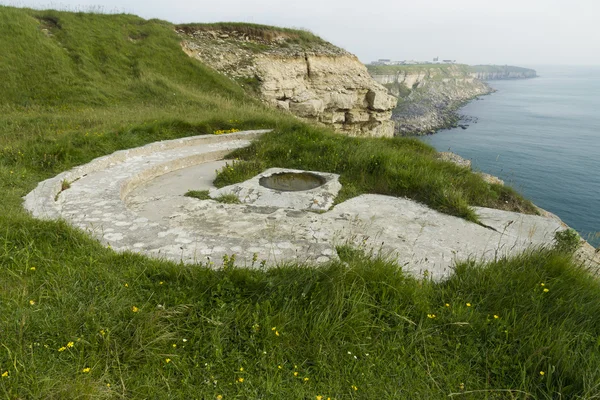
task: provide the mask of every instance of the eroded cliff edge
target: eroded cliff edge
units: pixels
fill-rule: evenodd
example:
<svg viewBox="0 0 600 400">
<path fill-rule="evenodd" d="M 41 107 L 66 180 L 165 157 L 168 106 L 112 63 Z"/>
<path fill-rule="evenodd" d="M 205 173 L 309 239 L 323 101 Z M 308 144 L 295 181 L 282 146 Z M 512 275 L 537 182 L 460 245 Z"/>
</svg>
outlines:
<svg viewBox="0 0 600 400">
<path fill-rule="evenodd" d="M 537 73 L 535 70 L 527 68 L 504 65 L 506 66 L 498 65 L 475 65 L 469 67 L 470 73 L 472 77 L 482 80 L 500 80 L 523 79 L 528 79 L 537 77 Z"/>
<path fill-rule="evenodd" d="M 428 134 L 442 128 L 457 126 L 459 118 L 455 111 L 470 100 L 493 91 L 484 81 L 490 80 L 535 78 L 537 74 L 535 70 L 521 67 L 492 65 L 480 65 L 472 66 L 457 64 L 424 64 L 420 65 L 368 65 L 369 72 L 376 81 L 386 87 L 392 95 L 398 97 L 398 103 L 393 111 L 392 118 L 395 123 L 395 134 L 400 135 Z"/>
<path fill-rule="evenodd" d="M 471 75 L 470 67 L 466 65 L 454 64 L 424 64 L 421 65 L 368 66 L 368 70 L 374 79 L 388 89 L 390 93 L 398 98 L 398 103 L 393 111 L 392 118 L 395 123 L 395 134 L 400 135 L 427 134 L 432 133 L 439 129 L 457 125 L 458 117 L 455 111 L 466 102 L 479 96 L 490 93 L 492 89 L 485 83 Z"/>
<path fill-rule="evenodd" d="M 271 27 L 243 24 L 201 24 L 176 26 L 176 30 L 182 39 L 182 47 L 187 54 L 237 81 L 266 103 L 288 111 L 301 118 L 332 127 L 338 132 L 353 136 L 394 136 L 394 123 L 390 119 L 397 100 L 381 85 L 371 78 L 365 66 L 352 54 L 307 32 Z"/>
</svg>

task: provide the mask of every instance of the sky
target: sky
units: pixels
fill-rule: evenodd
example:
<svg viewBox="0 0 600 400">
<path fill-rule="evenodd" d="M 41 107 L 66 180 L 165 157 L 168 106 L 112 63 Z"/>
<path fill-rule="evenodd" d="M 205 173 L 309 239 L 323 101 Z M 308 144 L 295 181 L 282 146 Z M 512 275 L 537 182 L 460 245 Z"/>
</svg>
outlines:
<svg viewBox="0 0 600 400">
<path fill-rule="evenodd" d="M 524 66 L 547 65 L 600 65 L 600 0 L 594 0 L 364 0 L 304 0 L 298 1 L 264 0 L 63 0 L 57 3 L 43 0 L 0 0 L 0 4 L 24 7 L 64 9 L 74 11 L 100 10 L 106 12 L 123 12 L 135 14 L 145 18 L 157 18 L 176 23 L 195 22 L 239 21 L 306 29 L 331 42 L 355 54 L 365 63 L 381 58 L 397 60 L 411 60 L 426 61 L 438 56 L 442 59 L 450 59 L 469 64 L 507 64 Z"/>
</svg>

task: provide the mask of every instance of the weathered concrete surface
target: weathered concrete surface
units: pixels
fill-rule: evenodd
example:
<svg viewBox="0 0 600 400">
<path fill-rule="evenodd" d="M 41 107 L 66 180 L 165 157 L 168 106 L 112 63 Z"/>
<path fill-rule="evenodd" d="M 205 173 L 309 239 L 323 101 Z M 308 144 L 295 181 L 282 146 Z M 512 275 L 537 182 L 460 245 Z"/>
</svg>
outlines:
<svg viewBox="0 0 600 400">
<path fill-rule="evenodd" d="M 334 201 L 341 187 L 339 180 L 339 175 L 335 174 L 312 171 L 303 171 L 291 169 L 271 168 L 256 176 L 246 181 L 218 189 L 211 190 L 210 197 L 216 199 L 222 195 L 233 194 L 243 203 L 258 206 L 274 207 L 300 210 L 321 211 L 326 211 L 333 206 Z M 321 186 L 309 190 L 288 192 L 269 189 L 261 186 L 259 182 L 261 178 L 287 172 L 296 173 L 308 172 L 322 177 L 325 181 Z"/>
<path fill-rule="evenodd" d="M 107 156 L 43 182 L 25 198 L 25 206 L 36 216 L 42 218 L 62 218 L 90 233 L 117 251 L 133 251 L 183 262 L 212 262 L 219 266 L 224 255 L 235 254 L 242 265 L 257 265 L 264 259 L 267 266 L 282 262 L 322 263 L 337 258 L 336 245 L 348 244 L 374 250 L 397 259 L 407 272 L 419 274 L 426 270 L 436 279 L 450 274 L 454 260 L 464 259 L 489 260 L 499 256 L 518 253 L 528 247 L 549 244 L 555 231 L 565 229 L 558 219 L 480 208 L 476 209 L 483 223 L 493 228 L 488 228 L 437 212 L 408 199 L 377 195 L 363 195 L 337 205 L 330 211 L 321 213 L 271 206 L 221 204 L 213 200 L 199 200 L 182 196 L 188 189 L 210 189 L 217 168 L 223 165 L 215 162 L 231 149 L 249 144 L 248 140 L 261 132 L 250 132 L 217 137 L 207 136 L 159 143 Z M 72 182 L 70 189 L 60 192 L 61 182 L 65 179 Z"/>
</svg>

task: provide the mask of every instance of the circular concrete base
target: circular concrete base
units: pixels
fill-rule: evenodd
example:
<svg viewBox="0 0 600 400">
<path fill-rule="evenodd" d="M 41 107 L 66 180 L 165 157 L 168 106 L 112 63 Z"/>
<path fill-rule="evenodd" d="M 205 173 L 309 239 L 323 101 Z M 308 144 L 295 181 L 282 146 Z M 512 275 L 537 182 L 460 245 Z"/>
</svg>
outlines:
<svg viewBox="0 0 600 400">
<path fill-rule="evenodd" d="M 215 172 L 223 163 L 219 161 L 232 150 L 245 146 L 262 132 L 252 131 L 228 135 L 195 137 L 172 141 L 154 143 L 140 148 L 114 153 L 40 183 L 37 188 L 25 197 L 25 206 L 37 218 L 56 219 L 61 218 L 93 235 L 117 251 L 130 251 L 187 263 L 207 263 L 218 266 L 225 255 L 235 254 L 241 266 L 259 266 L 262 260 L 268 267 L 284 262 L 316 264 L 336 259 L 336 246 L 349 244 L 396 259 L 404 270 L 419 275 L 426 269 L 434 279 L 449 275 L 455 259 L 486 260 L 517 253 L 533 245 L 551 244 L 554 231 L 565 229 L 560 221 L 555 219 L 482 208 L 475 209 L 487 228 L 441 213 L 408 199 L 377 195 L 362 195 L 319 213 L 272 203 L 222 204 L 214 200 L 200 200 L 183 196 L 187 190 L 211 189 Z M 61 191 L 63 180 L 71 182 L 70 189 Z M 286 193 L 273 194 L 273 199 Z"/>
</svg>

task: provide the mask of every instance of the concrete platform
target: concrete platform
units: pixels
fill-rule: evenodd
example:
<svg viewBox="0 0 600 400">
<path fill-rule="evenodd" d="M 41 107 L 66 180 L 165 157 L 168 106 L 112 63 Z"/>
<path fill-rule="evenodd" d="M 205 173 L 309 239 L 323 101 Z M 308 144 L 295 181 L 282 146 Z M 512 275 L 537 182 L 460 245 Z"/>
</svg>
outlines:
<svg viewBox="0 0 600 400">
<path fill-rule="evenodd" d="M 73 225 L 85 230 L 117 251 L 131 251 L 188 263 L 207 262 L 211 265 L 220 266 L 223 256 L 235 254 L 240 264 L 255 268 L 262 260 L 268 267 L 284 262 L 320 264 L 337 258 L 336 246 L 348 244 L 381 253 L 398 260 L 405 270 L 418 276 L 427 270 L 431 276 L 438 279 L 451 274 L 454 261 L 463 259 L 487 260 L 520 252 L 531 246 L 550 245 L 556 231 L 564 229 L 564 225 L 556 219 L 483 208 L 475 209 L 488 228 L 440 213 L 409 199 L 377 195 L 363 195 L 337 205 L 329 211 L 321 213 L 268 205 L 222 204 L 213 200 L 200 200 L 182 196 L 188 190 L 210 190 L 218 168 L 224 165 L 223 157 L 232 150 L 247 145 L 264 131 L 252 131 L 220 136 L 202 136 L 153 144 L 103 157 L 43 182 L 25 197 L 25 206 L 35 217 L 52 219 L 63 218 Z M 69 189 L 61 191 L 62 180 L 72 182 Z"/>
</svg>

